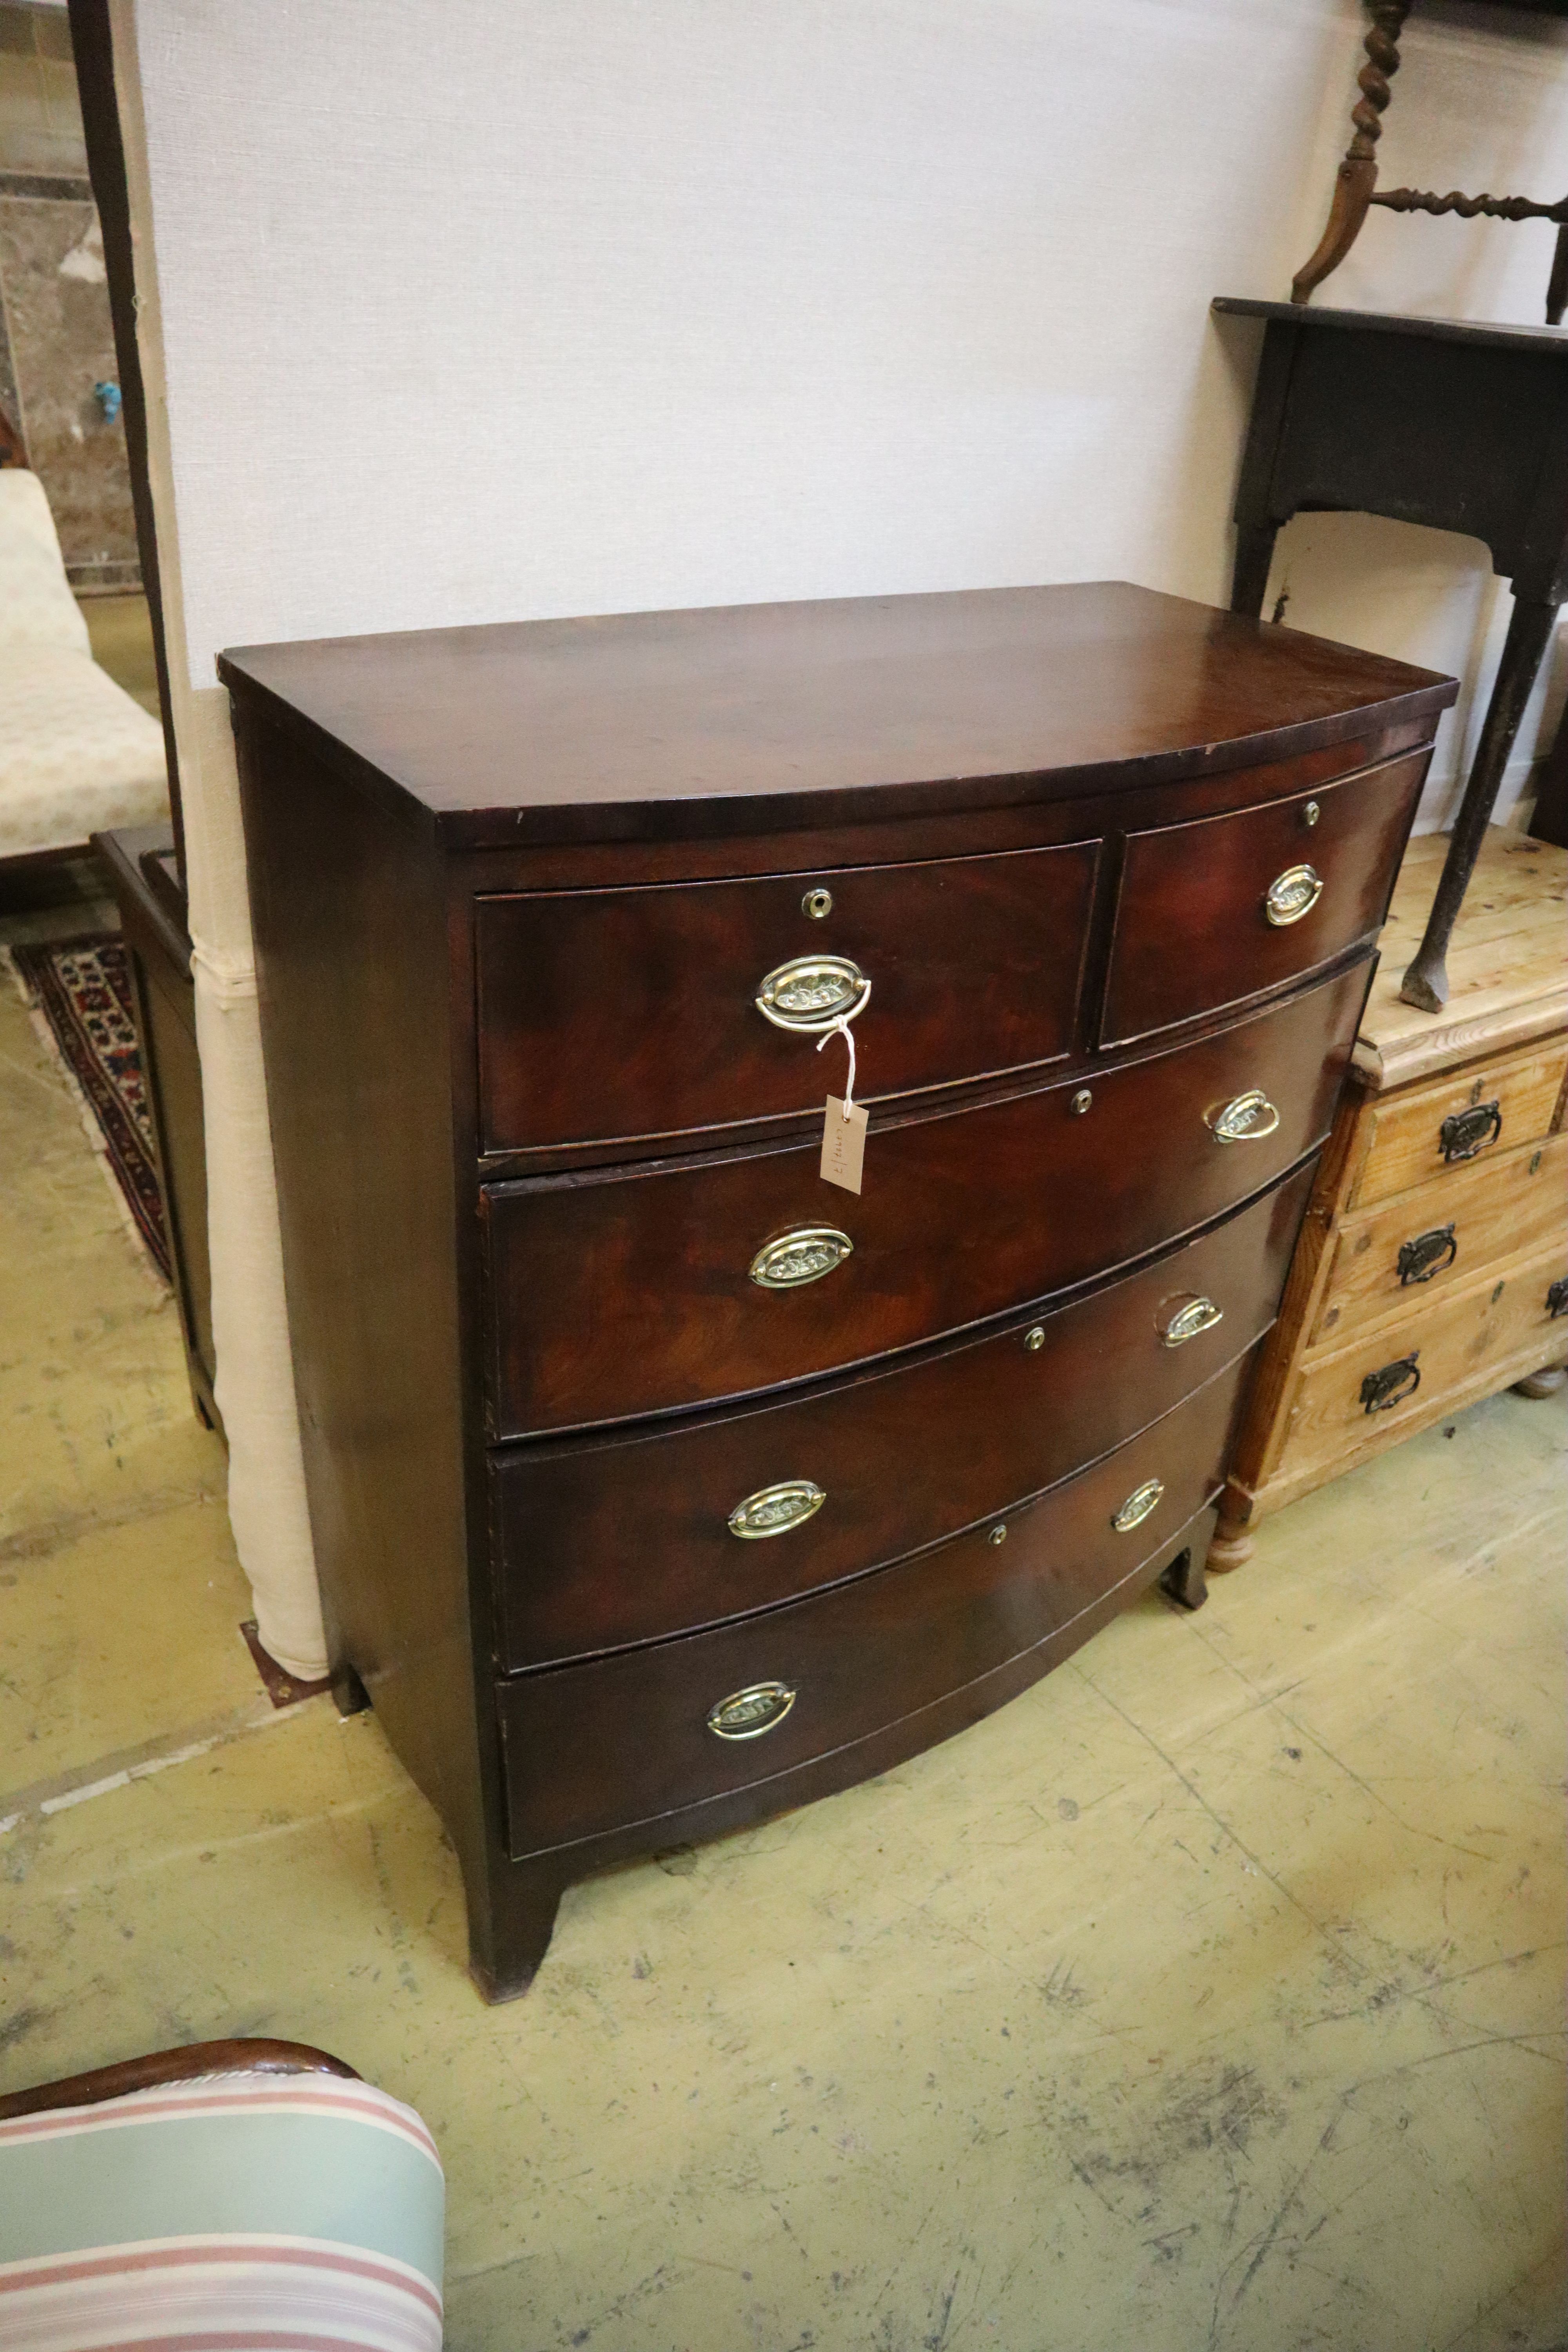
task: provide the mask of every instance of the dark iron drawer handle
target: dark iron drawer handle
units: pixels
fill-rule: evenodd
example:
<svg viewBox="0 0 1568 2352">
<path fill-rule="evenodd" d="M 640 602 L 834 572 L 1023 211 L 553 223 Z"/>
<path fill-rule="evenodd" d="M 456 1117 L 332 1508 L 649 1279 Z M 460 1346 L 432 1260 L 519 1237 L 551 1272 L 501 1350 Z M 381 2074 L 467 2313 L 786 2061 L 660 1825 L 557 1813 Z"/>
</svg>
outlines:
<svg viewBox="0 0 1568 2352">
<path fill-rule="evenodd" d="M 1458 1252 L 1455 1224 L 1451 1223 L 1443 1227 L 1431 1229 L 1400 1244 L 1395 1264 L 1401 1286 L 1428 1282 L 1455 1263 Z"/>
<path fill-rule="evenodd" d="M 1420 1385 L 1421 1376 L 1417 1361 L 1419 1350 L 1414 1350 L 1406 1357 L 1365 1376 L 1360 1388 L 1360 1402 L 1366 1414 L 1393 1409 L 1415 1394 Z"/>
<path fill-rule="evenodd" d="M 1550 1318 L 1554 1319 L 1568 1313 L 1568 1275 L 1553 1281 L 1547 1290 L 1545 1302 Z"/>
<path fill-rule="evenodd" d="M 1500 1137 L 1502 1122 L 1500 1099 L 1489 1103 L 1473 1105 L 1445 1118 L 1440 1124 L 1439 1139 L 1445 1163 L 1451 1164 L 1469 1160 Z"/>
<path fill-rule="evenodd" d="M 730 1741 L 745 1740 L 762 1736 L 780 1725 L 795 1702 L 797 1690 L 779 1681 L 767 1681 L 748 1686 L 716 1704 L 707 1715 L 707 1727 L 717 1737 Z"/>
</svg>

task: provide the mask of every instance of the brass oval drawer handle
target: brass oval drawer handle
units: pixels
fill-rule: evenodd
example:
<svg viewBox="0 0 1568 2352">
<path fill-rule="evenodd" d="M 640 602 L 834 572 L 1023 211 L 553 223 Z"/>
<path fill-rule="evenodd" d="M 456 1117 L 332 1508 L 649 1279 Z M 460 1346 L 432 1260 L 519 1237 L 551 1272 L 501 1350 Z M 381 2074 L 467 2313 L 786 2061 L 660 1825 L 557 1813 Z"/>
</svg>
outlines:
<svg viewBox="0 0 1568 2352">
<path fill-rule="evenodd" d="M 1269 886 L 1264 898 L 1264 909 L 1268 922 L 1274 927 L 1289 927 L 1303 919 L 1316 905 L 1325 887 L 1322 878 L 1310 864 L 1302 863 L 1285 869 Z"/>
<path fill-rule="evenodd" d="M 1568 1314 L 1568 1276 L 1555 1279 L 1549 1286 L 1545 1297 L 1545 1303 L 1551 1320 Z"/>
<path fill-rule="evenodd" d="M 1112 1517 L 1111 1524 L 1116 1532 L 1130 1532 L 1143 1522 L 1156 1508 L 1165 1492 L 1163 1481 L 1153 1477 L 1133 1490 Z"/>
<path fill-rule="evenodd" d="M 1442 1119 L 1438 1137 L 1445 1164 L 1454 1164 L 1471 1159 L 1500 1136 L 1502 1121 L 1500 1098 L 1488 1103 L 1472 1105 Z"/>
<path fill-rule="evenodd" d="M 831 1273 L 853 1253 L 854 1244 L 849 1236 L 838 1229 L 826 1226 L 799 1227 L 763 1245 L 749 1265 L 751 1281 L 771 1290 L 784 1290 L 809 1285 Z"/>
<path fill-rule="evenodd" d="M 825 1490 L 808 1478 L 783 1481 L 752 1493 L 735 1506 L 726 1522 L 731 1534 L 747 1541 L 776 1537 L 805 1523 L 819 1510 L 826 1499 Z"/>
<path fill-rule="evenodd" d="M 1401 1244 L 1397 1252 L 1396 1271 L 1401 1286 L 1428 1282 L 1453 1265 L 1458 1254 L 1455 1224 L 1450 1223 L 1443 1227 L 1431 1229 Z"/>
<path fill-rule="evenodd" d="M 1418 1366 L 1419 1350 L 1413 1350 L 1408 1356 L 1384 1366 L 1364 1377 L 1361 1384 L 1358 1399 L 1365 1414 L 1391 1410 L 1415 1394 L 1421 1384 L 1421 1375 Z"/>
<path fill-rule="evenodd" d="M 1167 1348 L 1176 1348 L 1218 1325 L 1223 1319 L 1223 1310 L 1207 1296 L 1199 1296 L 1191 1298 L 1170 1316 L 1161 1329 L 1162 1342 Z"/>
<path fill-rule="evenodd" d="M 1239 1095 L 1205 1116 L 1215 1138 L 1223 1143 L 1260 1139 L 1273 1133 L 1280 1124 L 1280 1113 L 1261 1090 L 1254 1088 Z"/>
<path fill-rule="evenodd" d="M 755 1738 L 778 1727 L 795 1703 L 797 1690 L 775 1679 L 750 1685 L 716 1704 L 707 1715 L 707 1728 L 719 1738 L 734 1741 Z"/>
<path fill-rule="evenodd" d="M 829 1030 L 839 1019 L 853 1020 L 865 1007 L 871 992 L 871 982 L 853 961 L 835 956 L 819 955 L 797 957 L 765 975 L 754 1001 L 757 1008 L 773 1025 L 798 1034 L 818 1034 Z"/>
</svg>

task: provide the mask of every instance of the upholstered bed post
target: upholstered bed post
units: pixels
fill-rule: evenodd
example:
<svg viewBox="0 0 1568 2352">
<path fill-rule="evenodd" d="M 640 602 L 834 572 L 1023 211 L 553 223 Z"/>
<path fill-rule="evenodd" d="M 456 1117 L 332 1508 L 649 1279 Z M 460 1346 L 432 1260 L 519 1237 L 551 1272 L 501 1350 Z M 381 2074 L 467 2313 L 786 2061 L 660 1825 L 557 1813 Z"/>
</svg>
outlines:
<svg viewBox="0 0 1568 2352">
<path fill-rule="evenodd" d="M 228 1507 L 240 1560 L 252 1584 L 260 1642 L 288 1672 L 306 1680 L 325 1673 L 327 1659 L 306 1502 L 283 1286 L 277 1200 L 268 1120 L 234 746 L 224 690 L 193 684 L 188 657 L 151 200 L 139 74 L 134 0 L 110 0 L 117 95 L 124 150 L 135 260 L 138 335 L 147 405 L 149 470 L 157 534 L 173 719 L 180 765 L 189 912 L 205 1104 L 216 1394 L 229 1444 Z"/>
</svg>

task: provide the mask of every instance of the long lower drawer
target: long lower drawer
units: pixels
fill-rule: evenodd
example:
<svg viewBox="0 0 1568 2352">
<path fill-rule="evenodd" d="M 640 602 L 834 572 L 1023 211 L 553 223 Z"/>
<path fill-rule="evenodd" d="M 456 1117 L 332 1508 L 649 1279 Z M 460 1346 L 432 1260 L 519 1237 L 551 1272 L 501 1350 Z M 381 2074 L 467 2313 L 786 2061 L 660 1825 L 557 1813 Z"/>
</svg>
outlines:
<svg viewBox="0 0 1568 2352">
<path fill-rule="evenodd" d="M 493 1186 L 480 1194 L 489 1247 L 491 1435 L 500 1440 L 722 1400 L 839 1369 L 959 1329 L 1141 1258 L 1263 1189 L 1321 1142 L 1329 1129 L 1371 969 L 1362 959 L 1310 991 L 1193 1043 L 1066 1083 L 871 1129 L 859 1198 L 820 1181 L 820 1136 L 794 1146 Z"/>
<path fill-rule="evenodd" d="M 1348 1460 L 1364 1444 L 1432 1418 L 1450 1394 L 1464 1402 L 1486 1393 L 1485 1376 L 1491 1366 L 1512 1372 L 1568 1359 L 1568 1245 L 1561 1238 L 1547 1249 L 1487 1270 L 1474 1282 L 1394 1320 L 1375 1326 L 1343 1349 L 1311 1353 L 1303 1363 L 1290 1408 L 1281 1467 L 1294 1475 L 1313 1462 Z"/>
<path fill-rule="evenodd" d="M 784 1601 L 901 1557 L 1065 1478 L 1160 1417 L 1260 1338 L 1273 1320 L 1314 1171 L 1311 1161 L 1270 1193 L 1154 1265 L 1063 1309 L 861 1376 L 755 1407 L 612 1435 L 534 1444 L 493 1456 L 491 1472 L 501 1653 L 507 1667 L 524 1668 L 680 1633 Z"/>
<path fill-rule="evenodd" d="M 1247 1355 L 1118 1452 L 1037 1502 L 983 1525 L 924 1554 L 815 1597 L 715 1631 L 519 1677 L 498 1687 L 510 1852 L 521 1860 L 763 1782 L 891 1725 L 1049 1640 L 1122 1583 L 1130 1594 L 1218 1488 L 1254 1356 Z"/>
<path fill-rule="evenodd" d="M 1308 1344 L 1338 1347 L 1359 1329 L 1405 1308 L 1416 1313 L 1440 1296 L 1454 1293 L 1489 1267 L 1549 1244 L 1568 1223 L 1568 1135 L 1560 1134 L 1463 1167 L 1369 1210 L 1352 1213 L 1342 1218 L 1321 1305 Z"/>
</svg>

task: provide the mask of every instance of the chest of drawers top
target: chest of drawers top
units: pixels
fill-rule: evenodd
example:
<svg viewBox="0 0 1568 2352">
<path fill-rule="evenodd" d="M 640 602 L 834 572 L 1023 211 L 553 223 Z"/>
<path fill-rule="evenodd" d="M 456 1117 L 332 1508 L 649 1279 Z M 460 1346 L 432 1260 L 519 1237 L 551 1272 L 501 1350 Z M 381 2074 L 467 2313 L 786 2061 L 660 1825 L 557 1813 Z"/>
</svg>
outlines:
<svg viewBox="0 0 1568 2352">
<path fill-rule="evenodd" d="M 1352 744 L 1369 721 L 1424 739 L 1457 689 L 1437 675 L 1119 582 L 921 595 L 804 602 L 413 632 L 230 649 L 219 673 L 237 698 L 296 729 L 454 849 L 576 843 L 689 840 L 1004 807 L 1173 781 Z M 1354 755 L 1326 762 L 1325 774 L 1361 764 Z"/>
</svg>

